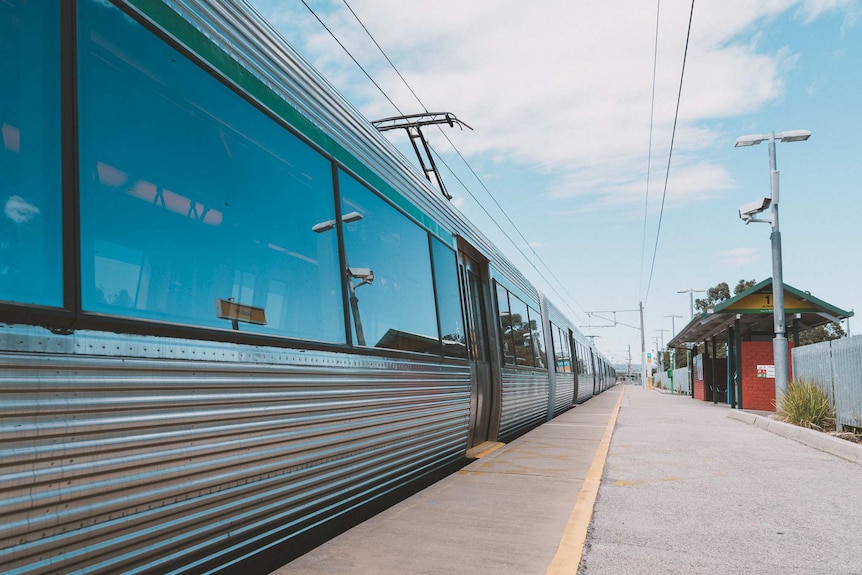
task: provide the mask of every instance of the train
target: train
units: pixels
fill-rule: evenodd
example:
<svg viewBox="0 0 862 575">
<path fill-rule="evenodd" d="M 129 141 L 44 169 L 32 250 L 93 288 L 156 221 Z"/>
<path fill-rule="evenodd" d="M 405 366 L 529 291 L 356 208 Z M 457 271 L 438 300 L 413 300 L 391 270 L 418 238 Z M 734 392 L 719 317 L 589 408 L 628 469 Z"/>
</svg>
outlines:
<svg viewBox="0 0 862 575">
<path fill-rule="evenodd" d="M 0 202 L 0 379 L 0 571 L 9 575 L 72 573 L 266 573 L 339 530 L 464 465 L 472 448 L 511 440 L 614 385 L 615 370 L 569 319 L 539 290 L 245 0 L 8 0 L 0 4 Z"/>
</svg>

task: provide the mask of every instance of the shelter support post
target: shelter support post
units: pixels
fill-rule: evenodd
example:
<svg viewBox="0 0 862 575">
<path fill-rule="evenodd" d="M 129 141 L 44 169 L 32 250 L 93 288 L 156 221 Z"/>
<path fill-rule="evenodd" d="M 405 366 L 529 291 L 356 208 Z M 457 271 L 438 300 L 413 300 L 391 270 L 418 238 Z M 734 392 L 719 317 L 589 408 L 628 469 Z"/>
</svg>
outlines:
<svg viewBox="0 0 862 575">
<path fill-rule="evenodd" d="M 742 377 L 741 369 L 742 361 L 742 353 L 741 320 L 741 316 L 737 314 L 734 324 L 734 345 L 736 361 L 734 368 L 734 388 L 736 389 L 737 409 L 743 409 Z"/>
<path fill-rule="evenodd" d="M 727 367 L 727 376 L 726 376 L 730 407 L 735 409 L 737 402 L 735 379 L 737 370 L 738 360 L 736 353 L 736 347 L 735 343 L 736 333 L 736 329 L 732 326 L 728 328 L 727 345 L 727 354 L 728 358 Z"/>
<path fill-rule="evenodd" d="M 712 389 L 712 400 L 715 405 L 717 402 L 718 389 L 716 373 L 717 348 L 716 343 L 716 337 L 714 334 L 711 340 L 711 378 L 710 385 Z"/>
</svg>

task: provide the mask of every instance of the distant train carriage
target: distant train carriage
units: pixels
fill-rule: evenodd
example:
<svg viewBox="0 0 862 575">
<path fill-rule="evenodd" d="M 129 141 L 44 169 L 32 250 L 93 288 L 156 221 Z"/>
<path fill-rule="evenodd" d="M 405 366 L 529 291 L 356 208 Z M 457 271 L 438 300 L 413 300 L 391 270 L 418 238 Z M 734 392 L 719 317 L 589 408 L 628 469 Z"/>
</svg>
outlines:
<svg viewBox="0 0 862 575">
<path fill-rule="evenodd" d="M 486 441 L 509 440 L 606 388 L 614 380 L 609 365 L 554 305 L 549 302 L 243 0 L 8 0 L 0 4 L 0 202 L 0 361 L 3 365 L 0 409 L 0 564 L 4 574 L 262 572 L 307 549 L 312 541 L 464 464 L 467 450 Z"/>
</svg>

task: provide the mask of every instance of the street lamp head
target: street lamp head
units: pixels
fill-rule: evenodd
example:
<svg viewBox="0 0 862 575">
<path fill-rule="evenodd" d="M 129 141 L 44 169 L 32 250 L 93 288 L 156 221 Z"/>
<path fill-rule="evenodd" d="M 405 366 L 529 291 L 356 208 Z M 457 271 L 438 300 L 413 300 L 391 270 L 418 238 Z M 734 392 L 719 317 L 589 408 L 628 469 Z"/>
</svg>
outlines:
<svg viewBox="0 0 862 575">
<path fill-rule="evenodd" d="M 334 229 L 336 225 L 336 220 L 332 219 L 316 224 L 312 227 L 312 231 L 316 233 L 322 233 Z M 363 219 L 363 215 L 360 213 L 355 211 L 342 215 L 342 223 L 351 223 Z"/>
<path fill-rule="evenodd" d="M 342 215 L 342 223 L 349 223 L 357 221 L 363 219 L 363 215 L 356 211 L 350 213 Z"/>
<path fill-rule="evenodd" d="M 772 134 L 762 134 L 748 135 L 737 138 L 734 147 L 742 147 L 756 145 L 771 138 L 781 142 L 789 142 L 804 141 L 810 138 L 811 132 L 807 130 L 793 130 L 789 131 L 779 132 Z"/>
<path fill-rule="evenodd" d="M 749 146 L 756 145 L 769 138 L 762 135 L 748 135 L 737 138 L 734 147 L 744 147 Z"/>
<path fill-rule="evenodd" d="M 328 221 L 321 222 L 312 226 L 312 231 L 316 233 L 321 233 L 332 230 L 336 224 L 335 220 L 326 220 Z"/>
<path fill-rule="evenodd" d="M 805 130 L 795 130 L 791 131 L 787 131 L 776 134 L 775 138 L 782 142 L 789 142 L 804 141 L 810 138 L 812 132 Z"/>
</svg>

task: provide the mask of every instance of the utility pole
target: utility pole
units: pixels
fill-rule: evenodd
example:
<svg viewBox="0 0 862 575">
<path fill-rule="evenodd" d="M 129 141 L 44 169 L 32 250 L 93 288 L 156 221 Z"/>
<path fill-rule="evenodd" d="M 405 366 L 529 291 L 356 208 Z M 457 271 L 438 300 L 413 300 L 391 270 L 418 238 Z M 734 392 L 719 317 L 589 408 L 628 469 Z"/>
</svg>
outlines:
<svg viewBox="0 0 862 575">
<path fill-rule="evenodd" d="M 694 318 L 694 303 L 693 293 L 705 293 L 706 290 L 700 290 L 691 288 L 684 290 L 678 290 L 677 294 L 678 293 L 689 293 L 690 297 L 690 308 L 691 318 Z"/>
<path fill-rule="evenodd" d="M 648 382 L 647 377 L 647 362 L 645 340 L 645 335 L 643 313 L 643 303 L 639 301 L 640 321 L 640 325 L 642 352 L 641 370 L 642 382 L 642 386 L 647 386 L 650 390 L 652 386 L 651 381 Z"/>
</svg>

